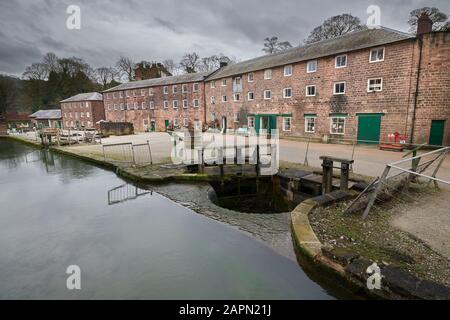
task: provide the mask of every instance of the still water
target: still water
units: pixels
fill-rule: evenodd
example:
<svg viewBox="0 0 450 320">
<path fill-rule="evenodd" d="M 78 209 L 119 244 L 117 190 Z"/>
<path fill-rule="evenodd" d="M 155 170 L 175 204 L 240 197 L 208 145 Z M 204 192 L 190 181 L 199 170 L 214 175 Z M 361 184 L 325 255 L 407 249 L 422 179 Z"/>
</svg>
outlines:
<svg viewBox="0 0 450 320">
<path fill-rule="evenodd" d="M 323 288 L 308 278 L 296 262 L 281 255 L 260 241 L 226 224 L 198 214 L 159 194 L 128 185 L 113 173 L 71 158 L 39 150 L 5 139 L 0 139 L 0 299 L 231 299 L 328 299 L 333 298 Z M 78 265 L 81 269 L 81 290 L 67 290 L 66 285 L 68 265 Z"/>
</svg>

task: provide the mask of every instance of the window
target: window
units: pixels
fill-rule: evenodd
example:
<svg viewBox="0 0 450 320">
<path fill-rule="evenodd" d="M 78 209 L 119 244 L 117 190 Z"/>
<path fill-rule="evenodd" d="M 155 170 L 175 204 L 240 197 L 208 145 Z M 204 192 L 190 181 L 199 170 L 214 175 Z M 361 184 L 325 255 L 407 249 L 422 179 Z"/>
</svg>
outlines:
<svg viewBox="0 0 450 320">
<path fill-rule="evenodd" d="M 126 97 L 130 97 L 130 92 L 128 91 L 126 91 Z"/>
<path fill-rule="evenodd" d="M 240 94 L 239 93 L 235 93 L 233 96 L 233 100 L 236 101 L 240 101 Z"/>
<path fill-rule="evenodd" d="M 379 62 L 384 60 L 384 46 L 383 48 L 379 48 L 371 49 L 370 54 L 369 61 L 370 63 L 375 62 Z"/>
<path fill-rule="evenodd" d="M 123 98 L 123 93 L 121 90 L 119 93 L 119 97 L 122 98 Z"/>
<path fill-rule="evenodd" d="M 345 132 L 345 117 L 333 117 L 331 118 L 330 127 L 330 133 L 333 134 L 344 134 Z"/>
<path fill-rule="evenodd" d="M 347 55 L 340 55 L 335 58 L 335 68 L 341 68 L 346 67 L 347 63 Z"/>
<path fill-rule="evenodd" d="M 222 79 L 221 82 L 221 86 L 226 86 L 227 84 L 227 80 L 226 79 Z"/>
<path fill-rule="evenodd" d="M 144 109 L 146 108 L 146 106 L 145 102 L 142 102 L 141 104 L 141 108 Z"/>
<path fill-rule="evenodd" d="M 183 108 L 188 108 L 188 101 L 187 100 L 183 100 Z"/>
<path fill-rule="evenodd" d="M 287 66 L 285 66 L 284 69 L 284 76 L 291 76 L 292 74 L 292 70 L 293 70 L 291 65 Z"/>
<path fill-rule="evenodd" d="M 153 88 L 149 88 L 149 96 L 153 96 L 154 95 L 154 91 Z"/>
<path fill-rule="evenodd" d="M 173 87 L 172 85 L 172 92 L 173 94 L 177 93 L 178 88 L 177 87 L 175 84 Z"/>
<path fill-rule="evenodd" d="M 168 94 L 168 86 L 164 86 L 163 88 L 163 92 L 164 94 Z"/>
<path fill-rule="evenodd" d="M 308 61 L 307 64 L 307 73 L 312 73 L 317 71 L 317 60 L 311 60 L 313 61 Z"/>
<path fill-rule="evenodd" d="M 198 83 L 194 83 L 193 86 L 193 92 L 198 92 L 199 88 L 199 84 Z"/>
<path fill-rule="evenodd" d="M 134 109 L 137 110 L 138 108 L 138 103 L 136 102 L 134 102 Z"/>
<path fill-rule="evenodd" d="M 251 116 L 247 118 L 248 123 L 247 124 L 248 127 L 250 128 L 254 128 L 255 122 L 255 117 Z"/>
<path fill-rule="evenodd" d="M 334 87 L 333 92 L 334 95 L 345 94 L 345 82 L 336 82 L 338 83 L 334 83 Z"/>
<path fill-rule="evenodd" d="M 236 77 L 234 80 L 236 85 L 240 85 L 241 83 L 241 77 Z"/>
<path fill-rule="evenodd" d="M 113 96 L 114 99 L 117 98 L 117 92 L 115 92 L 114 91 Z"/>
<path fill-rule="evenodd" d="M 234 113 L 233 116 L 233 121 L 235 122 L 239 122 L 239 113 Z"/>
<path fill-rule="evenodd" d="M 272 79 L 272 70 L 270 69 L 268 69 L 264 71 L 264 79 L 267 80 L 268 80 Z"/>
<path fill-rule="evenodd" d="M 174 118 L 173 123 L 173 124 L 176 128 L 178 125 L 178 119 L 176 118 Z"/>
<path fill-rule="evenodd" d="M 316 86 L 314 85 L 309 85 L 307 86 L 306 87 L 306 96 L 315 96 L 316 94 Z"/>
<path fill-rule="evenodd" d="M 182 93 L 187 93 L 188 92 L 188 88 L 187 84 L 183 84 L 182 87 Z"/>
<path fill-rule="evenodd" d="M 213 88 L 217 87 L 216 86 L 216 82 L 215 81 L 211 81 L 210 83 L 210 87 Z"/>
<path fill-rule="evenodd" d="M 284 89 L 283 90 L 283 97 L 286 98 L 291 98 L 292 96 L 292 88 L 286 88 Z"/>
<path fill-rule="evenodd" d="M 188 118 L 184 118 L 183 120 L 183 124 L 186 128 L 187 127 L 189 123 L 189 119 Z"/>
<path fill-rule="evenodd" d="M 174 109 L 178 108 L 178 102 L 179 101 L 175 100 L 173 102 L 173 107 Z"/>
<path fill-rule="evenodd" d="M 369 92 L 373 92 L 382 91 L 382 78 L 375 78 L 371 79 L 368 79 L 368 86 L 367 91 Z"/>
<path fill-rule="evenodd" d="M 82 118 L 84 118 L 84 113 L 82 111 L 80 114 L 81 119 Z"/>
<path fill-rule="evenodd" d="M 133 96 L 136 97 L 137 97 L 137 90 L 134 90 L 133 92 Z"/>
<path fill-rule="evenodd" d="M 247 100 L 250 101 L 254 100 L 254 93 L 252 92 L 248 92 L 247 96 Z"/>
<path fill-rule="evenodd" d="M 248 82 L 253 82 L 254 80 L 254 73 L 249 73 L 248 76 Z"/>
<path fill-rule="evenodd" d="M 166 110 L 168 107 L 168 102 L 166 99 L 163 103 L 163 106 Z"/>
<path fill-rule="evenodd" d="M 265 90 L 264 93 L 264 99 L 266 100 L 270 100 L 272 97 L 271 91 L 269 90 Z"/>
<path fill-rule="evenodd" d="M 291 131 L 291 117 L 283 117 L 282 127 L 283 131 Z"/>
<path fill-rule="evenodd" d="M 150 109 L 154 109 L 154 101 L 149 101 L 149 107 Z"/>
<path fill-rule="evenodd" d="M 130 103 L 127 103 L 126 105 L 126 109 L 129 110 L 130 110 Z"/>
<path fill-rule="evenodd" d="M 211 96 L 210 101 L 211 99 L 211 104 L 215 104 L 216 98 L 215 100 L 215 96 Z"/>
<path fill-rule="evenodd" d="M 198 108 L 199 106 L 199 100 L 198 99 L 194 99 L 193 102 L 193 106 L 194 108 Z"/>
<path fill-rule="evenodd" d="M 90 113 L 88 112 L 86 112 L 86 117 L 89 118 L 90 117 Z"/>
<path fill-rule="evenodd" d="M 142 89 L 141 90 L 141 96 L 145 96 L 146 90 Z"/>
<path fill-rule="evenodd" d="M 228 96 L 224 95 L 222 97 L 222 102 L 227 102 L 227 97 Z"/>
<path fill-rule="evenodd" d="M 310 117 L 305 117 L 305 132 L 308 133 L 315 133 L 315 122 L 316 118 L 314 117 L 308 116 Z"/>
<path fill-rule="evenodd" d="M 120 105 L 120 109 L 123 110 L 124 110 L 124 103 L 121 103 Z"/>
</svg>

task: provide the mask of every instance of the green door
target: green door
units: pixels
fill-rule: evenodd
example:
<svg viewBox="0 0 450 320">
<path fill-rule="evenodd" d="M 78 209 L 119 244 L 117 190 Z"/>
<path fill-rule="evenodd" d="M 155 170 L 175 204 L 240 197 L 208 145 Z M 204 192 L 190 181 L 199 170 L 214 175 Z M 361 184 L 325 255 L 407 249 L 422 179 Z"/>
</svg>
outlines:
<svg viewBox="0 0 450 320">
<path fill-rule="evenodd" d="M 367 143 L 371 144 L 371 143 L 375 144 L 379 143 L 380 139 L 381 118 L 382 114 L 365 114 L 363 115 L 358 115 L 358 133 L 357 135 L 358 143 Z"/>
<path fill-rule="evenodd" d="M 150 123 L 151 123 L 150 128 L 150 130 L 151 132 L 155 132 L 156 130 L 156 125 L 155 121 L 152 120 Z"/>
<path fill-rule="evenodd" d="M 445 120 L 432 120 L 430 132 L 429 143 L 431 145 L 442 145 L 443 143 L 444 132 L 445 124 Z"/>
<path fill-rule="evenodd" d="M 169 124 L 170 123 L 169 120 L 165 120 L 165 126 L 166 132 L 168 130 Z"/>
</svg>

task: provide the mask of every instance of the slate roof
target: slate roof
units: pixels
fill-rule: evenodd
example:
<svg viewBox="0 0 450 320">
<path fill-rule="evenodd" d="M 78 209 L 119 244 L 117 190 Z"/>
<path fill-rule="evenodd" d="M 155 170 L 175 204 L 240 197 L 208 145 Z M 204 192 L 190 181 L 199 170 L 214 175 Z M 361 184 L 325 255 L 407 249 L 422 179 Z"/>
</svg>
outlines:
<svg viewBox="0 0 450 320">
<path fill-rule="evenodd" d="M 97 92 L 91 92 L 89 93 L 81 93 L 61 101 L 59 102 L 69 102 L 88 101 L 93 101 L 97 100 L 102 101 L 103 99 L 103 95 Z"/>
<path fill-rule="evenodd" d="M 103 91 L 103 93 L 108 92 L 141 88 L 163 85 L 169 85 L 174 84 L 194 82 L 199 81 L 203 81 L 206 77 L 212 73 L 212 71 L 208 72 L 196 73 L 185 74 L 176 76 L 172 76 L 159 78 L 149 79 L 138 81 L 131 81 L 127 83 L 124 83 L 112 88 Z"/>
<path fill-rule="evenodd" d="M 61 117 L 61 110 L 59 109 L 50 109 L 48 110 L 40 110 L 30 115 L 30 118 L 35 118 L 36 120 L 47 119 L 60 119 Z"/>
<path fill-rule="evenodd" d="M 367 29 L 350 33 L 333 39 L 325 40 L 306 45 L 295 47 L 282 52 L 263 56 L 233 64 L 218 70 L 205 80 L 211 80 L 245 73 L 289 64 L 352 51 L 366 48 L 379 46 L 391 43 L 415 38 L 416 36 L 391 29 L 383 27 L 377 29 Z"/>
</svg>

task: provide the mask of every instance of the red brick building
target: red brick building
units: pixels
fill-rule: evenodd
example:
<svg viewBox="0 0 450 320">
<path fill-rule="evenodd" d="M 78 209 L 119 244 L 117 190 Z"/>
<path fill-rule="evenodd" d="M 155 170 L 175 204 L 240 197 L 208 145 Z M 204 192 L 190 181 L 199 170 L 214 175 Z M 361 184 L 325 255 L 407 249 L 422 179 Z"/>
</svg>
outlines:
<svg viewBox="0 0 450 320">
<path fill-rule="evenodd" d="M 209 73 L 196 73 L 137 81 L 128 82 L 107 90 L 103 92 L 106 117 L 106 121 L 119 122 L 132 122 L 135 131 L 164 131 L 168 128 L 175 127 L 200 126 L 205 121 L 204 86 L 204 80 Z"/>
<path fill-rule="evenodd" d="M 149 62 L 143 61 L 139 63 L 138 63 L 134 69 L 134 80 L 138 81 L 143 80 L 156 78 L 160 78 L 164 77 L 171 76 L 171 73 L 167 71 L 167 70 L 161 63 L 153 62 Z"/>
<path fill-rule="evenodd" d="M 101 120 L 105 120 L 105 110 L 103 102 L 103 98 L 101 94 L 96 92 L 89 93 L 84 93 L 76 95 L 64 100 L 60 101 L 63 129 L 83 128 L 90 129 L 98 128 L 97 122 Z"/>
<path fill-rule="evenodd" d="M 408 140 L 413 138 L 414 143 L 449 144 L 450 140 L 450 44 L 450 33 L 431 33 L 431 29 L 425 29 L 427 33 L 416 36 L 385 28 L 381 28 L 351 33 L 337 38 L 294 48 L 281 53 L 264 56 L 222 68 L 207 78 L 205 88 L 207 120 L 219 119 L 222 124 L 226 122 L 228 128 L 253 127 L 257 132 L 261 129 L 280 129 L 280 135 L 336 139 L 354 139 L 370 141 L 388 140 L 388 135 L 398 132 Z"/>
<path fill-rule="evenodd" d="M 386 28 L 370 29 L 351 33 L 337 38 L 293 48 L 283 52 L 264 56 L 222 67 L 214 72 L 194 74 L 132 82 L 115 87 L 104 92 L 106 119 L 110 121 L 128 121 L 133 123 L 136 131 L 163 130 L 172 125 L 180 127 L 201 121 L 205 123 L 218 122 L 229 129 L 250 128 L 258 132 L 262 129 L 279 129 L 281 136 L 313 137 L 318 139 L 345 140 L 375 142 L 389 140 L 395 132 L 408 141 L 438 145 L 450 143 L 450 32 L 432 32 L 429 17 L 423 17 L 419 20 L 417 36 Z M 198 107 L 192 105 L 196 98 Z M 199 87 L 193 91 L 194 83 Z M 183 92 L 183 85 L 188 89 Z"/>
</svg>

